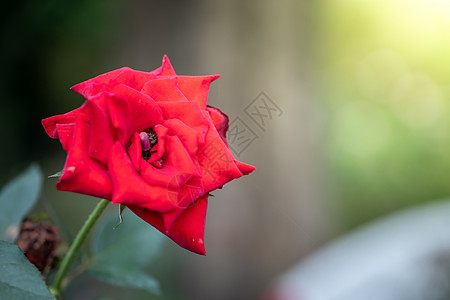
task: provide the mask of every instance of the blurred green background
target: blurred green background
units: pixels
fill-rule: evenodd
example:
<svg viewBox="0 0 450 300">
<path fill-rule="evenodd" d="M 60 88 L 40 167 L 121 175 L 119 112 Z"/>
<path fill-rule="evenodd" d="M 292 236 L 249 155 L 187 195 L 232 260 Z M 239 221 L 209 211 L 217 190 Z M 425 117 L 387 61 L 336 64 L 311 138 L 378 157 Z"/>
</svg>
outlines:
<svg viewBox="0 0 450 300">
<path fill-rule="evenodd" d="M 353 226 L 388 211 L 416 203 L 448 196 L 450 189 L 448 182 L 450 136 L 449 131 L 450 66 L 448 57 L 450 42 L 446 37 L 450 31 L 450 7 L 448 1 L 329 1 L 322 7 L 324 17 L 321 26 L 324 33 L 317 48 L 321 72 L 318 79 L 322 106 L 328 118 L 325 132 L 328 163 L 333 174 L 333 183 L 339 195 L 339 206 L 344 207 L 343 220 L 347 226 Z"/>
<path fill-rule="evenodd" d="M 163 54 L 168 54 L 178 74 L 194 75 L 219 73 L 223 76 L 212 86 L 210 101 L 233 117 L 242 116 L 244 107 L 262 90 L 284 111 L 283 115 L 270 121 L 264 131 L 247 119 L 243 119 L 259 136 L 238 158 L 257 167 L 255 174 L 228 185 L 211 200 L 206 236 L 207 256 L 202 258 L 183 251 L 169 242 L 166 251 L 150 272 L 162 281 L 164 299 L 258 299 L 275 276 L 316 248 L 340 234 L 389 212 L 449 195 L 450 130 L 450 4 L 443 0 L 400 0 L 362 1 L 358 0 L 286 1 L 142 1 L 33 1 L 29 0 L 2 4 L 0 26 L 1 46 L 0 93 L 2 100 L 0 119 L 2 147 L 0 154 L 0 183 L 4 183 L 33 161 L 39 161 L 47 175 L 62 169 L 65 157 L 58 142 L 47 138 L 40 124 L 42 118 L 66 112 L 82 104 L 83 98 L 68 90 L 71 85 L 122 66 L 149 71 L 159 66 Z M 62 218 L 70 223 L 70 230 L 75 232 L 96 202 L 88 197 L 54 191 L 54 181 L 48 180 L 45 192 Z M 82 275 L 67 292 L 67 299 L 97 299 L 105 289 L 111 298 L 148 299 L 146 294 L 128 291 L 108 292 L 109 288 Z"/>
</svg>

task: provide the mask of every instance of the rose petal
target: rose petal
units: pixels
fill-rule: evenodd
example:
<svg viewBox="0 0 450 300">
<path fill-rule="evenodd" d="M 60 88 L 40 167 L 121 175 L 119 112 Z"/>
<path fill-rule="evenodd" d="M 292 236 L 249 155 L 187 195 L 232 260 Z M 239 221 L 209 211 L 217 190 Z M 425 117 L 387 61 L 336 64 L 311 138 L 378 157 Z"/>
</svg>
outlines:
<svg viewBox="0 0 450 300">
<path fill-rule="evenodd" d="M 179 206 L 183 207 L 187 207 L 191 205 L 194 201 L 205 194 L 205 190 L 203 180 L 201 176 L 193 176 L 184 184 L 180 187 L 177 200 Z"/>
<path fill-rule="evenodd" d="M 141 93 L 131 88 L 124 85 L 116 85 L 111 91 L 111 95 L 108 104 L 108 109 L 110 117 L 114 127 L 118 129 L 119 139 L 125 143 L 131 136 L 135 132 L 141 132 L 153 127 L 163 121 L 162 112 L 157 103 L 148 96 Z"/>
<path fill-rule="evenodd" d="M 207 134 L 205 144 L 199 148 L 198 155 L 198 161 L 201 167 L 202 175 L 204 182 L 205 192 L 209 192 L 218 188 L 220 188 L 226 183 L 236 178 L 243 176 L 243 175 L 237 167 L 235 163 L 235 159 L 230 151 L 219 136 L 214 127 L 211 127 L 209 133 Z"/>
<path fill-rule="evenodd" d="M 90 129 L 88 124 L 80 120 L 76 120 L 74 130 L 72 143 L 69 150 L 64 169 L 64 171 L 57 186 L 58 190 L 77 192 L 103 198 L 110 199 L 112 192 L 112 183 L 106 167 L 95 160 L 91 159 L 88 155 Z"/>
<path fill-rule="evenodd" d="M 181 246 L 189 250 L 199 254 L 205 255 L 204 240 L 204 232 L 207 207 L 207 194 L 199 199 L 186 209 L 183 212 L 176 220 L 170 229 L 168 236 Z"/>
<path fill-rule="evenodd" d="M 142 147 L 140 137 L 140 136 L 137 132 L 132 136 L 131 140 L 130 145 L 127 151 L 127 152 L 132 163 L 134 167 L 137 172 L 140 172 L 142 168 L 141 166 L 147 163 L 145 161 L 142 157 Z"/>
<path fill-rule="evenodd" d="M 81 95 L 87 98 L 94 96 L 103 91 L 104 91 L 108 83 L 115 78 L 121 73 L 125 71 L 131 70 L 129 67 L 124 67 L 98 76 L 88 80 L 80 83 L 71 87 L 71 91 L 72 90 Z"/>
<path fill-rule="evenodd" d="M 210 85 L 210 83 L 220 77 L 220 75 L 210 75 L 208 76 L 177 76 L 178 88 L 185 97 L 189 100 L 197 103 L 201 109 L 205 109 L 206 107 Z"/>
<path fill-rule="evenodd" d="M 192 177 L 195 176 L 201 176 L 190 156 L 179 139 L 174 136 L 166 136 L 165 141 L 166 148 L 165 150 L 166 154 L 164 158 L 163 166 L 161 169 L 153 167 L 151 164 L 145 164 L 141 163 L 141 174 L 148 184 L 152 186 L 157 185 L 164 187 L 174 188 L 178 188 Z M 177 197 L 174 201 L 176 202 Z"/>
<path fill-rule="evenodd" d="M 180 140 L 177 136 L 166 136 L 165 142 L 166 144 L 166 156 L 164 162 L 164 167 L 169 169 L 178 170 L 183 173 L 193 174 L 192 175 L 199 174 L 192 159 L 189 154 Z"/>
<path fill-rule="evenodd" d="M 123 70 L 119 75 L 110 81 L 111 86 L 107 89 L 111 89 L 113 85 L 124 85 L 138 91 L 141 91 L 142 87 L 149 81 L 156 79 L 156 75 L 148 72 L 143 72 L 128 68 Z"/>
<path fill-rule="evenodd" d="M 128 205 L 127 207 L 134 213 L 139 217 L 154 227 L 162 233 L 168 236 L 165 229 L 162 214 L 164 213 L 159 213 L 139 206 L 133 205 Z"/>
<path fill-rule="evenodd" d="M 112 125 L 106 110 L 102 108 L 93 101 L 89 100 L 87 102 L 87 107 L 89 111 L 90 119 L 90 137 L 89 148 L 88 152 L 89 156 L 98 160 L 106 165 L 108 164 L 109 154 L 111 148 L 115 142 L 115 131 Z M 100 96 L 105 98 L 105 92 Z"/>
<path fill-rule="evenodd" d="M 163 77 L 148 82 L 144 85 L 141 92 L 149 96 L 156 101 L 189 101 L 179 90 L 177 85 L 177 81 L 176 77 Z"/>
<path fill-rule="evenodd" d="M 168 234 L 172 226 L 177 219 L 183 212 L 186 209 L 184 208 L 178 208 L 166 213 L 162 213 L 161 216 L 162 219 L 164 224 L 164 234 Z"/>
<path fill-rule="evenodd" d="M 144 209 L 136 206 L 128 206 L 132 211 L 141 218 L 153 226 L 173 240 L 177 244 L 186 249 L 199 254 L 205 255 L 204 240 L 204 231 L 207 206 L 207 194 L 194 202 L 191 206 L 187 208 L 178 216 L 168 232 L 165 231 L 163 218 L 161 215 L 149 210 Z"/>
<path fill-rule="evenodd" d="M 130 137 L 132 130 L 130 129 L 130 125 L 132 122 L 131 110 L 129 102 L 125 99 L 112 94 L 108 93 L 109 97 L 108 96 L 107 107 L 108 113 L 112 124 L 115 129 L 115 133 L 119 141 L 125 146 L 128 142 L 128 138 Z"/>
<path fill-rule="evenodd" d="M 171 102 L 160 102 L 158 103 L 162 111 L 165 120 L 174 119 L 178 119 L 190 127 L 201 133 L 206 134 L 209 128 L 212 124 L 209 118 L 209 114 L 205 111 L 202 111 L 199 107 L 195 102 Z M 205 116 L 208 115 L 208 118 Z"/>
<path fill-rule="evenodd" d="M 144 208 L 160 212 L 167 212 L 174 208 L 178 207 L 176 203 L 172 202 L 173 197 L 172 192 L 168 187 L 152 186 L 147 183 L 134 168 L 129 158 L 122 145 L 117 141 L 111 150 L 111 156 L 109 162 L 109 168 L 113 183 L 114 189 L 112 200 L 113 203 L 119 203 L 127 206 L 132 205 L 140 206 Z"/>
<path fill-rule="evenodd" d="M 156 78 L 156 75 L 150 72 L 137 71 L 127 67 L 125 67 L 114 71 L 101 75 L 89 80 L 76 85 L 71 88 L 73 90 L 88 99 L 97 95 L 102 92 L 111 88 L 111 86 L 122 84 L 126 85 L 131 88 L 140 91 L 145 83 Z"/>
<path fill-rule="evenodd" d="M 89 119 L 89 115 L 86 110 L 86 106 L 84 103 L 81 107 L 62 115 L 58 115 L 47 118 L 41 121 L 44 128 L 47 134 L 52 138 L 58 138 L 57 129 L 57 124 L 68 124 L 75 123 L 75 120 L 79 119 L 87 122 Z"/>
<path fill-rule="evenodd" d="M 175 71 L 174 70 L 167 55 L 164 55 L 162 62 L 162 66 L 152 72 L 150 72 L 158 76 L 171 76 L 176 75 Z"/>
<path fill-rule="evenodd" d="M 128 150 L 128 154 L 134 167 L 141 175 L 150 186 L 158 186 L 166 188 L 170 190 L 169 196 L 172 202 L 177 203 L 179 206 L 186 207 L 205 193 L 203 185 L 203 181 L 196 166 L 180 141 L 177 137 L 167 136 L 166 149 L 167 154 L 164 158 L 164 162 L 160 167 L 156 167 L 144 160 L 141 155 L 140 137 L 137 133 L 131 138 L 131 144 Z"/>
<path fill-rule="evenodd" d="M 74 129 L 75 127 L 75 123 L 70 123 L 68 124 L 56 124 L 56 127 L 57 135 L 62 145 L 64 150 L 68 151 L 72 142 Z"/>
<path fill-rule="evenodd" d="M 220 136 L 226 145 L 228 146 L 228 144 L 226 138 L 226 134 L 228 130 L 229 126 L 229 120 L 228 116 L 219 109 L 211 106 L 207 106 L 207 110 L 210 114 L 210 116 L 215 127 Z"/>
<path fill-rule="evenodd" d="M 168 135 L 176 135 L 180 139 L 188 153 L 192 156 L 197 152 L 199 140 L 204 140 L 204 132 L 199 132 L 188 126 L 178 119 L 172 119 L 165 121 L 162 125 L 168 128 Z"/>
<path fill-rule="evenodd" d="M 256 168 L 254 166 L 243 163 L 235 160 L 234 162 L 239 169 L 243 174 L 243 175 L 247 175 L 254 171 Z"/>
<path fill-rule="evenodd" d="M 155 150 L 156 147 L 156 152 L 152 151 L 152 155 L 148 161 L 150 163 L 154 163 L 158 161 L 162 158 L 165 153 L 165 138 L 167 134 L 168 130 L 165 126 L 159 125 L 154 126 L 154 130 L 158 137 L 158 141 L 157 143 L 152 150 Z"/>
</svg>

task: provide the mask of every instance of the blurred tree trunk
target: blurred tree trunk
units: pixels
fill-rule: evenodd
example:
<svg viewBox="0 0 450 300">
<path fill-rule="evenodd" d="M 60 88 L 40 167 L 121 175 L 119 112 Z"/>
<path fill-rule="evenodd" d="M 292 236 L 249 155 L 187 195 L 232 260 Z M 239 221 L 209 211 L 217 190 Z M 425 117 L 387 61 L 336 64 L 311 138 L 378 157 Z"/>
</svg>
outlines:
<svg viewBox="0 0 450 300">
<path fill-rule="evenodd" d="M 220 72 L 222 78 L 218 80 L 219 90 L 211 94 L 211 103 L 220 107 L 230 114 L 230 121 L 238 116 L 259 136 L 238 158 L 255 165 L 257 169 L 255 173 L 225 187 L 225 191 L 211 199 L 206 240 L 210 245 L 209 254 L 215 256 L 202 265 L 205 273 L 200 273 L 198 278 L 192 277 L 191 286 L 202 281 L 202 287 L 195 295 L 194 299 L 254 299 L 274 276 L 320 243 L 327 231 L 328 225 L 321 206 L 319 190 L 320 178 L 320 157 L 319 140 L 313 91 L 312 43 L 314 30 L 315 1 L 201 1 L 201 21 L 198 34 L 200 40 L 199 61 L 209 73 Z M 244 112 L 245 107 L 251 103 L 260 92 L 264 93 L 283 110 L 283 115 L 267 121 L 264 132 Z M 209 270 L 218 270 L 213 275 Z"/>
</svg>

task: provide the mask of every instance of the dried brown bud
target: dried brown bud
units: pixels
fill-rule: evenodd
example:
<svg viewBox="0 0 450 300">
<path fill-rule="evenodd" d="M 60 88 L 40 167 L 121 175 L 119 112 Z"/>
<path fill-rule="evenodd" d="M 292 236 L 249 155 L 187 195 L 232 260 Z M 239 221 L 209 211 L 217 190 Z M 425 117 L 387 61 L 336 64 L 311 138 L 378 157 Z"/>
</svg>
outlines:
<svg viewBox="0 0 450 300">
<path fill-rule="evenodd" d="M 32 221 L 27 219 L 23 221 L 18 238 L 16 243 L 22 250 L 31 263 L 33 263 L 41 272 L 44 277 L 50 271 L 57 256 L 57 248 L 60 243 L 60 233 L 58 227 L 48 222 L 42 221 Z"/>
</svg>

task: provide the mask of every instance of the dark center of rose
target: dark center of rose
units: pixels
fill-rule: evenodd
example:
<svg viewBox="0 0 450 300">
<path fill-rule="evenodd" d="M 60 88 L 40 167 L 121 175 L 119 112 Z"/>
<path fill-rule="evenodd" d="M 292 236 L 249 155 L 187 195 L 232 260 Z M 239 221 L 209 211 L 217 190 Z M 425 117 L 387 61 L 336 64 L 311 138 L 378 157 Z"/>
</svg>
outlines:
<svg viewBox="0 0 450 300">
<path fill-rule="evenodd" d="M 146 131 L 140 132 L 140 136 L 142 149 L 142 157 L 146 160 L 150 159 L 151 153 L 151 149 L 157 144 L 158 140 L 158 138 L 156 132 L 152 129 L 150 129 Z"/>
</svg>

